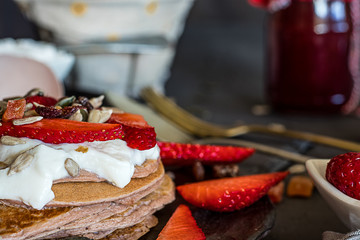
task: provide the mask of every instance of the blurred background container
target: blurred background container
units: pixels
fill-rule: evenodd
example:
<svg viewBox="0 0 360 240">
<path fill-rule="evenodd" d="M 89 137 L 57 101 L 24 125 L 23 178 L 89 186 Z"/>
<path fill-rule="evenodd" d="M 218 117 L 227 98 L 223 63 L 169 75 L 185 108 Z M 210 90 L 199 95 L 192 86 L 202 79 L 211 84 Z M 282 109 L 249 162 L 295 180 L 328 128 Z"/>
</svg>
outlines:
<svg viewBox="0 0 360 240">
<path fill-rule="evenodd" d="M 67 50 L 76 56 L 75 71 L 75 76 L 68 84 L 72 88 L 93 93 L 99 93 L 110 90 L 136 97 L 141 89 L 145 86 L 151 86 L 163 92 L 164 83 L 169 76 L 169 72 L 178 39 L 182 33 L 187 15 L 193 4 L 193 0 L 88 0 L 84 1 L 64 0 L 17 0 L 27 15 L 42 31 L 41 37 L 55 43 L 62 48 Z"/>
</svg>

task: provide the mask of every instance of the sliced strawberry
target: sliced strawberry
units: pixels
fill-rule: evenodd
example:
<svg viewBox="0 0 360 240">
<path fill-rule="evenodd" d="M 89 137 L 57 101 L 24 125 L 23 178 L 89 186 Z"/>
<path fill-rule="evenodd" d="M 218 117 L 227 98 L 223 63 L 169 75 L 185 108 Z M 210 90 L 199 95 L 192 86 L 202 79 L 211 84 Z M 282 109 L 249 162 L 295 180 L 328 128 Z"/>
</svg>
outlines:
<svg viewBox="0 0 360 240">
<path fill-rule="evenodd" d="M 22 98 L 23 99 L 13 100 L 9 100 L 7 103 L 7 107 L 2 117 L 2 121 L 6 122 L 14 119 L 18 119 L 23 117 L 25 109 L 26 104 L 26 100 Z"/>
<path fill-rule="evenodd" d="M 190 209 L 186 205 L 180 204 L 177 208 L 163 229 L 158 236 L 157 240 L 177 239 L 188 240 L 201 240 L 206 239 L 204 234 L 200 228 L 198 227 L 196 222 L 191 213 Z"/>
<path fill-rule="evenodd" d="M 150 126 L 144 119 L 141 115 L 134 114 L 128 113 L 113 113 L 110 118 L 107 122 L 110 123 L 116 123 L 122 125 L 124 133 L 124 139 L 129 147 L 136 149 L 143 150 L 150 149 L 156 145 L 156 135 L 154 127 Z"/>
<path fill-rule="evenodd" d="M 227 164 L 240 162 L 242 161 L 254 153 L 255 150 L 252 148 L 239 147 L 229 146 L 209 145 L 191 144 L 187 144 L 164 142 L 158 142 L 158 146 L 160 147 L 160 153 L 162 161 L 165 165 L 192 165 L 195 161 L 199 161 L 204 164 L 210 164 L 225 163 Z"/>
<path fill-rule="evenodd" d="M 256 175 L 227 178 L 199 182 L 178 186 L 177 189 L 184 199 L 195 206 L 213 211 L 228 212 L 240 209 L 249 206 L 267 194 L 268 190 L 282 180 L 288 175 L 288 172 L 275 172 L 277 173 L 260 174 Z"/>
<path fill-rule="evenodd" d="M 55 144 L 64 143 L 79 143 L 87 141 L 89 142 L 96 141 L 104 141 L 118 139 L 123 139 L 123 134 L 122 127 L 118 124 L 108 124 L 92 123 L 68 120 L 69 119 L 42 119 L 42 120 L 31 124 L 19 125 L 13 125 L 12 122 L 3 122 L 0 128 L 0 136 L 7 135 L 17 137 L 25 137 L 33 139 L 37 139 L 47 143 Z"/>
<path fill-rule="evenodd" d="M 25 98 L 27 103 L 33 103 L 35 102 L 41 105 L 46 106 L 54 106 L 57 102 L 58 101 L 54 98 L 46 96 L 40 96 L 36 95 L 34 96 L 30 96 Z M 33 110 L 35 107 L 34 105 Z"/>
</svg>

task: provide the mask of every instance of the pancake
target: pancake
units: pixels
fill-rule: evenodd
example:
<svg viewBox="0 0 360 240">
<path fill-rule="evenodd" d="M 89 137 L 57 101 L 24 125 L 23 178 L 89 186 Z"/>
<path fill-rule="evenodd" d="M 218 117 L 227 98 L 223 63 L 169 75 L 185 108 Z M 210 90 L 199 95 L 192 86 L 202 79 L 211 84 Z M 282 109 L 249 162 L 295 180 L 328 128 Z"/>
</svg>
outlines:
<svg viewBox="0 0 360 240">
<path fill-rule="evenodd" d="M 166 175 L 160 187 L 140 200 L 135 204 L 130 206 L 124 211 L 117 213 L 114 212 L 108 216 L 101 213 L 93 215 L 79 221 L 75 221 L 65 225 L 58 229 L 56 229 L 57 232 L 43 237 L 44 239 L 49 238 L 61 238 L 73 236 L 78 236 L 87 237 L 93 239 L 99 239 L 119 229 L 128 228 L 143 221 L 144 219 L 160 209 L 166 204 L 173 201 L 175 197 L 174 194 L 174 185 L 170 178 Z"/>
<path fill-rule="evenodd" d="M 164 168 L 161 163 L 155 172 L 144 178 L 137 178 L 133 179 L 123 188 L 119 188 L 106 182 L 90 182 L 80 183 L 82 182 L 74 183 L 62 183 L 54 184 L 52 188 L 55 195 L 54 199 L 45 206 L 49 207 L 70 206 L 78 206 L 98 203 L 101 202 L 116 201 L 125 204 L 132 204 L 155 189 L 160 182 L 164 175 Z"/>
<path fill-rule="evenodd" d="M 130 183 L 123 188 L 119 188 L 106 182 L 63 182 L 57 183 L 52 186 L 52 190 L 55 195 L 55 199 L 46 204 L 45 208 L 58 207 L 81 206 L 103 202 L 116 201 L 123 204 L 132 204 L 155 189 L 159 184 L 164 175 L 164 168 L 161 162 L 156 170 L 156 171 L 144 178 L 135 178 L 130 181 Z M 24 208 L 28 208 L 30 207 L 19 201 L 13 200 L 1 199 L 0 203 L 11 206 L 23 207 Z"/>
<path fill-rule="evenodd" d="M 75 177 L 68 177 L 59 179 L 54 181 L 54 184 L 58 183 L 71 182 L 106 182 L 107 180 L 98 176 L 97 174 L 81 169 L 79 175 Z M 143 164 L 139 166 L 139 165 L 135 166 L 135 170 L 133 175 L 132 178 L 141 178 L 146 177 L 157 170 L 158 167 L 160 162 L 160 159 L 155 160 L 147 159 Z"/>
<path fill-rule="evenodd" d="M 121 239 L 120 236 L 124 236 L 124 239 L 135 239 L 144 234 L 153 226 L 157 223 L 151 215 L 156 211 L 160 209 L 166 204 L 174 200 L 175 196 L 174 184 L 169 177 L 166 175 L 160 179 L 160 184 L 155 190 L 143 197 L 134 204 L 129 205 L 112 202 L 105 202 L 83 206 L 50 208 L 41 210 L 29 209 L 3 205 L 0 205 L 0 237 L 3 239 L 48 239 L 72 236 L 79 236 L 88 237 L 94 239 Z"/>
</svg>

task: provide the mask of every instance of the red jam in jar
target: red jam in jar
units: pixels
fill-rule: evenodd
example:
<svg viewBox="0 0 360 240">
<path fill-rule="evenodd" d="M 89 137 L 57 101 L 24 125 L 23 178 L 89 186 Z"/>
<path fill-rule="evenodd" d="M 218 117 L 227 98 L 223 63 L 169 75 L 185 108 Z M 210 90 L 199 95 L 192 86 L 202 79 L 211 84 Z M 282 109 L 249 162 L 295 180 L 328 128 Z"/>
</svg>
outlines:
<svg viewBox="0 0 360 240">
<path fill-rule="evenodd" d="M 325 113 L 350 113 L 358 104 L 360 88 L 359 61 L 360 37 L 360 7 L 359 0 L 292 0 L 279 10 L 270 12 L 267 23 L 267 48 L 266 90 L 270 103 L 275 110 L 290 112 L 295 111 Z"/>
</svg>

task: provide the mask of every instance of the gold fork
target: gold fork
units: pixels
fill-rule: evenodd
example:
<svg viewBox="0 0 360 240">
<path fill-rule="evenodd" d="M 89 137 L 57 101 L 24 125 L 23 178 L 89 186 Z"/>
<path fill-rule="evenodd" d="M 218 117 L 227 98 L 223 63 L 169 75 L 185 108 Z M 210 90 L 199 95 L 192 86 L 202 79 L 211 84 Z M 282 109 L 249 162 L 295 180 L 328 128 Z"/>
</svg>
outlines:
<svg viewBox="0 0 360 240">
<path fill-rule="evenodd" d="M 145 101 L 161 114 L 182 128 L 196 136 L 201 137 L 233 137 L 252 132 L 270 134 L 293 138 L 305 140 L 320 144 L 326 145 L 351 151 L 360 151 L 360 144 L 358 143 L 312 133 L 289 130 L 283 127 L 279 127 L 278 125 L 271 125 L 267 126 L 254 124 L 240 125 L 232 127 L 226 127 L 210 123 L 200 119 L 191 114 L 180 107 L 167 97 L 157 92 L 151 88 L 144 88 L 141 95 Z"/>
</svg>

